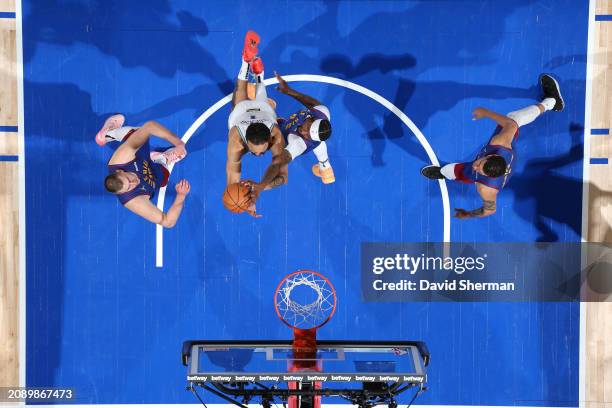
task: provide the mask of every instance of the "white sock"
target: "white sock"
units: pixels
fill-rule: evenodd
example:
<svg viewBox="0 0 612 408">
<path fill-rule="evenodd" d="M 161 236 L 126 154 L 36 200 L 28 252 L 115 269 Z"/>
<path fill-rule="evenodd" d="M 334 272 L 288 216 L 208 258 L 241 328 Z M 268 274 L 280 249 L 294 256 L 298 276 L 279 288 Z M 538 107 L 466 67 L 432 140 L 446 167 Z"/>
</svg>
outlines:
<svg viewBox="0 0 612 408">
<path fill-rule="evenodd" d="M 549 111 L 553 109 L 556 103 L 556 100 L 553 98 L 547 98 L 540 102 L 545 108 L 545 111 Z"/>
<path fill-rule="evenodd" d="M 446 179 L 451 180 L 455 180 L 456 178 L 454 170 L 457 163 L 451 163 L 446 165 L 441 168 L 441 173 Z"/>
<path fill-rule="evenodd" d="M 327 149 L 326 144 L 325 142 L 321 142 L 313 151 L 318 160 L 320 169 L 324 169 L 332 167 L 329 161 Z"/>
<path fill-rule="evenodd" d="M 151 152 L 150 155 L 151 160 L 155 163 L 158 164 L 166 166 L 166 159 L 162 152 Z"/>
<path fill-rule="evenodd" d="M 255 78 L 257 83 L 263 83 L 264 79 L 264 71 L 263 71 L 259 74 L 253 74 Z"/>
<path fill-rule="evenodd" d="M 259 101 L 266 102 L 267 102 L 267 97 L 266 86 L 263 81 L 264 81 L 264 74 L 262 71 L 262 73 L 256 76 L 257 83 L 256 84 L 256 90 L 255 99 Z"/>
<path fill-rule="evenodd" d="M 249 75 L 249 65 L 246 61 L 242 60 L 242 62 L 240 70 L 237 77 L 240 80 L 248 81 Z"/>
<path fill-rule="evenodd" d="M 539 107 L 536 105 L 530 105 L 530 106 L 523 108 L 519 110 L 508 113 L 506 116 L 512 119 L 516 122 L 519 127 L 526 125 L 534 121 L 541 113 Z M 546 99 L 553 99 L 553 107 L 554 105 L 554 99 L 550 98 Z"/>
<path fill-rule="evenodd" d="M 123 126 L 125 127 L 118 128 L 110 131 L 105 134 L 110 137 L 115 141 L 120 142 L 122 142 L 127 133 L 134 129 L 138 129 L 137 128 L 129 126 Z"/>
</svg>

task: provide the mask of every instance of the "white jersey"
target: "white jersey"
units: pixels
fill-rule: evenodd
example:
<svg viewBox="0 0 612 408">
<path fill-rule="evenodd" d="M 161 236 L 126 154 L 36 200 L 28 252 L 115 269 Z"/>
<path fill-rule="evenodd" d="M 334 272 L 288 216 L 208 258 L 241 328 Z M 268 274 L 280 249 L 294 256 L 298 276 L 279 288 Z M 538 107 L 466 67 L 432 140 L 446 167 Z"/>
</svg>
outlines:
<svg viewBox="0 0 612 408">
<path fill-rule="evenodd" d="M 245 144 L 247 144 L 246 135 L 246 131 L 249 125 L 253 123 L 263 123 L 272 131 L 273 127 L 277 125 L 276 120 L 277 116 L 273 108 L 266 102 L 254 100 L 245 100 L 238 103 L 231 112 L 228 119 L 228 128 L 231 130 L 234 126 L 237 127 L 240 136 Z"/>
</svg>

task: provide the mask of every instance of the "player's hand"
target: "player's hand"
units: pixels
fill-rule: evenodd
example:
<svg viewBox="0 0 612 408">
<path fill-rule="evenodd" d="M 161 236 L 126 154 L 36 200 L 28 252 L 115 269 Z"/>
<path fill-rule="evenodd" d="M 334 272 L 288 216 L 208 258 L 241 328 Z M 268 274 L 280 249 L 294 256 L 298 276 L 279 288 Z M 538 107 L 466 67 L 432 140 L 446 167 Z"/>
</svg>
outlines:
<svg viewBox="0 0 612 408">
<path fill-rule="evenodd" d="M 186 196 L 190 191 L 190 186 L 189 182 L 185 179 L 182 179 L 176 184 L 175 189 L 178 195 Z"/>
<path fill-rule="evenodd" d="M 184 157 L 187 155 L 187 152 L 185 143 L 181 141 L 178 145 L 175 146 L 175 150 L 176 152 L 179 156 Z"/>
<path fill-rule="evenodd" d="M 263 189 L 260 184 L 254 182 L 249 196 L 249 203 L 254 206 L 255 206 L 256 203 Z"/>
<path fill-rule="evenodd" d="M 472 216 L 471 212 L 464 209 L 459 208 L 455 208 L 454 210 L 455 212 L 454 217 L 459 219 L 463 219 L 472 218 Z"/>
<path fill-rule="evenodd" d="M 472 120 L 477 120 L 482 118 L 486 116 L 487 110 L 483 108 L 479 107 L 472 112 Z"/>
<path fill-rule="evenodd" d="M 251 180 L 246 179 L 244 180 L 240 180 L 239 183 L 241 186 L 246 187 L 250 189 L 252 189 L 255 182 Z"/>
<path fill-rule="evenodd" d="M 239 182 L 241 186 L 248 188 L 249 190 L 248 196 L 249 196 L 248 206 L 253 206 L 255 205 L 261 191 L 261 190 L 257 188 L 258 185 L 259 184 L 251 180 L 242 180 Z"/>
<path fill-rule="evenodd" d="M 290 88 L 285 80 L 275 71 L 275 75 L 279 83 L 276 89 L 278 91 L 284 94 L 286 94 L 289 92 Z"/>
<path fill-rule="evenodd" d="M 248 208 L 246 212 L 251 216 L 255 218 L 261 218 L 263 214 L 259 214 L 257 213 L 255 204 L 253 202 Z"/>
<path fill-rule="evenodd" d="M 254 198 L 253 193 L 255 182 L 251 180 L 240 180 L 239 182 L 240 186 L 245 187 L 249 190 L 249 198 L 252 200 Z"/>
</svg>

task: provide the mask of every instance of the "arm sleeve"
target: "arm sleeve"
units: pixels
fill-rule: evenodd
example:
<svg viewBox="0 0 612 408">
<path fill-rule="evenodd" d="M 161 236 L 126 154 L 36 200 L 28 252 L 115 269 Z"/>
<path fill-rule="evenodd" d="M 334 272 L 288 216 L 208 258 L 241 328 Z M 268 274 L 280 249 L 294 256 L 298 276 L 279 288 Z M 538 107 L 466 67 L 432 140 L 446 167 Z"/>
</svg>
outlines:
<svg viewBox="0 0 612 408">
<path fill-rule="evenodd" d="M 302 138 L 294 134 L 288 134 L 288 143 L 285 149 L 291 154 L 292 160 L 294 159 L 306 151 L 307 147 L 306 144 Z"/>
</svg>

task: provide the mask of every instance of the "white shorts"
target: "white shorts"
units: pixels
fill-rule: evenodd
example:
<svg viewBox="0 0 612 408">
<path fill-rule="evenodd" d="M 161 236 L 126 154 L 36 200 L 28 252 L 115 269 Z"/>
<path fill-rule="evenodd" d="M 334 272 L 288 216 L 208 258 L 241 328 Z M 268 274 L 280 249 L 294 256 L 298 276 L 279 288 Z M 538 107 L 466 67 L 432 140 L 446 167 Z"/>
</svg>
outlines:
<svg viewBox="0 0 612 408">
<path fill-rule="evenodd" d="M 244 100 L 235 105 L 228 118 L 228 129 L 231 129 L 235 126 L 246 125 L 244 122 L 249 120 L 250 116 L 256 116 L 255 121 L 273 122 L 275 124 L 277 116 L 274 110 L 267 101 L 265 102 L 254 100 Z M 246 113 L 250 110 L 254 110 L 248 113 Z"/>
</svg>

